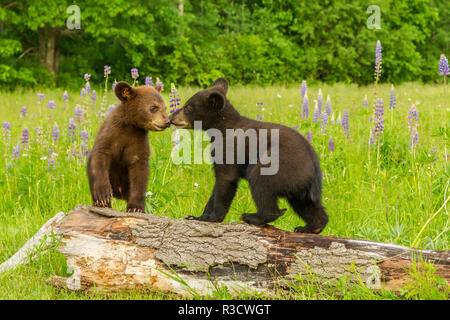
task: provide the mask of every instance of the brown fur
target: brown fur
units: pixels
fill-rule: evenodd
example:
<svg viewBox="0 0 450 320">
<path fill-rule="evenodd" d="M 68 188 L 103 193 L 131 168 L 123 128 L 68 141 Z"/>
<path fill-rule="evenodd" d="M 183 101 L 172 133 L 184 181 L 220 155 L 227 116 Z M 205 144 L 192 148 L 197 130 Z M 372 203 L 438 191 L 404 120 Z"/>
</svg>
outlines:
<svg viewBox="0 0 450 320">
<path fill-rule="evenodd" d="M 145 194 L 148 186 L 150 149 L 148 138 L 148 131 L 161 131 L 168 127 L 169 122 L 165 104 L 160 94 L 161 87 L 154 87 L 142 86 L 133 89 L 127 82 L 118 82 L 115 88 L 115 93 L 120 102 L 105 120 L 98 131 L 94 145 L 88 159 L 87 172 L 91 194 L 94 205 L 102 207 L 111 207 L 111 197 L 127 200 L 127 211 L 138 211 L 143 212 L 145 208 Z"/>
</svg>

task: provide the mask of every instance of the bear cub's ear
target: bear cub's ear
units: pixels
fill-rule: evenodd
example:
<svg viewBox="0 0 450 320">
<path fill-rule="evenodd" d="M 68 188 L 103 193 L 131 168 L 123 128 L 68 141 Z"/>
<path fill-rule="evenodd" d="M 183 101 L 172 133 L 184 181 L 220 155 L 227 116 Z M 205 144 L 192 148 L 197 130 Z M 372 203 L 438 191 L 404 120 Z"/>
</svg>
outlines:
<svg viewBox="0 0 450 320">
<path fill-rule="evenodd" d="M 217 92 L 212 92 L 208 97 L 208 103 L 209 107 L 217 111 L 223 108 L 225 103 L 225 99 L 223 95 L 221 93 Z"/>
<path fill-rule="evenodd" d="M 115 94 L 120 101 L 125 102 L 132 100 L 135 96 L 136 94 L 135 90 L 126 82 L 122 81 L 116 84 L 115 89 Z"/>
<path fill-rule="evenodd" d="M 222 78 L 219 78 L 214 82 L 212 87 L 216 88 L 217 89 L 223 93 L 225 95 L 226 95 L 228 88 L 228 82 L 225 78 L 221 77 Z"/>
</svg>

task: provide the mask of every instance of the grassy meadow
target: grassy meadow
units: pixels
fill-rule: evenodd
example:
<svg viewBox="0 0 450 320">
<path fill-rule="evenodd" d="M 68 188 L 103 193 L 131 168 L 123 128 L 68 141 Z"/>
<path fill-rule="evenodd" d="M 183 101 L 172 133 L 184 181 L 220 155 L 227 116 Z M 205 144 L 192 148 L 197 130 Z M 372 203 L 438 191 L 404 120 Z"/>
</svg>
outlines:
<svg viewBox="0 0 450 320">
<path fill-rule="evenodd" d="M 389 108 L 391 85 L 361 87 L 341 84 L 308 86 L 309 118 L 303 118 L 300 84 L 288 87 L 254 87 L 250 86 L 230 87 L 227 98 L 243 115 L 256 119 L 257 115 L 263 115 L 263 121 L 277 122 L 290 127 L 297 126 L 300 133 L 306 136 L 308 131 L 312 132 L 312 144 L 319 155 L 324 176 L 323 185 L 323 202 L 329 216 L 329 223 L 321 234 L 342 237 L 365 239 L 427 249 L 449 250 L 450 240 L 449 204 L 442 206 L 450 193 L 447 188 L 450 180 L 450 105 L 445 103 L 444 86 L 408 83 L 394 87 L 397 102 L 394 110 Z M 58 89 L 31 91 L 0 92 L 0 121 L 9 121 L 10 129 L 3 128 L 0 143 L 0 240 L 0 263 L 8 259 L 50 218 L 60 211 L 68 212 L 77 205 L 91 203 L 86 173 L 86 151 L 92 147 L 96 133 L 109 106 L 116 104 L 117 100 L 110 89 L 104 97 L 103 88 L 93 88 L 98 90 L 96 101 L 77 92 L 68 92 L 68 102 L 63 101 L 64 90 Z M 152 152 L 146 212 L 182 219 L 186 215 L 201 215 L 215 182 L 211 165 L 205 164 L 189 164 L 175 165 L 171 159 L 171 137 L 174 129 L 170 128 L 162 132 L 151 132 L 149 136 Z M 140 292 L 109 294 L 76 293 L 55 289 L 44 282 L 53 274 L 66 275 L 64 257 L 52 249 L 34 261 L 13 271 L 0 274 L 0 299 L 170 299 L 179 297 L 158 292 Z M 309 283 L 299 284 L 288 298 L 303 299 L 449 299 L 449 289 L 429 271 L 412 277 L 412 281 L 399 296 L 389 292 L 373 292 L 358 286 L 351 289 L 343 283 L 331 288 L 321 288 Z M 225 222 L 239 222 L 242 212 L 256 212 L 247 183 L 242 180 Z M 369 144 L 373 123 L 375 95 L 384 100 L 384 129 L 378 140 L 373 144 Z M 272 224 L 278 228 L 291 231 L 304 223 L 292 210 L 284 200 L 280 200 L 280 208 L 288 208 L 287 212 Z M 313 123 L 314 102 L 320 89 L 323 94 L 323 107 L 329 94 L 331 101 L 331 116 L 327 117 L 327 129 L 323 128 L 323 118 Z M 414 148 L 410 147 L 411 132 L 408 126 L 408 114 L 413 103 L 418 111 L 418 141 Z M 178 92 L 182 105 L 198 88 L 180 87 Z M 344 117 L 344 110 L 348 111 L 348 132 L 338 121 Z M 125 211 L 125 201 L 113 200 L 113 208 Z M 166 84 L 163 95 L 169 110 L 170 85 Z M 22 144 L 24 127 L 28 128 L 28 141 Z M 74 117 L 75 128 L 69 129 L 69 119 Z M 216 298 L 229 298 L 228 294 L 218 292 Z M 331 136 L 334 143 L 334 150 L 330 150 L 329 142 Z M 74 113 L 77 106 L 82 109 L 82 115 Z M 362 106 L 366 94 L 369 106 Z M 263 102 L 263 110 L 257 108 L 257 102 Z M 37 93 L 44 93 L 44 99 L 38 98 Z"/>
</svg>

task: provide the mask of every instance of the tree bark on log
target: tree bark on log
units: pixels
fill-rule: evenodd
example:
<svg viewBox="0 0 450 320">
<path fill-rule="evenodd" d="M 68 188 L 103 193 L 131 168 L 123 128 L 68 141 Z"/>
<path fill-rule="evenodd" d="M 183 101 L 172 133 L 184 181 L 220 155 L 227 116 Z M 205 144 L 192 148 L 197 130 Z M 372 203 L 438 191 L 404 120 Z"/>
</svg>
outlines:
<svg viewBox="0 0 450 320">
<path fill-rule="evenodd" d="M 397 245 L 311 234 L 301 234 L 280 230 L 270 226 L 258 227 L 242 223 L 212 223 L 177 219 L 149 214 L 119 212 L 111 209 L 88 206 L 78 206 L 54 227 L 54 231 L 61 236 L 62 245 L 58 248 L 66 257 L 68 266 L 74 273 L 68 278 L 56 276 L 49 280 L 51 284 L 77 290 L 99 287 L 106 291 L 137 289 L 155 289 L 185 295 L 210 295 L 215 288 L 226 285 L 230 292 L 242 290 L 270 293 L 281 288 L 286 288 L 288 283 L 294 281 L 298 275 L 305 277 L 311 275 L 323 282 L 331 282 L 346 276 L 360 280 L 370 288 L 396 290 L 402 286 L 407 279 L 414 260 L 425 261 L 434 264 L 436 274 L 446 279 L 450 284 L 450 251 L 419 250 Z"/>
</svg>

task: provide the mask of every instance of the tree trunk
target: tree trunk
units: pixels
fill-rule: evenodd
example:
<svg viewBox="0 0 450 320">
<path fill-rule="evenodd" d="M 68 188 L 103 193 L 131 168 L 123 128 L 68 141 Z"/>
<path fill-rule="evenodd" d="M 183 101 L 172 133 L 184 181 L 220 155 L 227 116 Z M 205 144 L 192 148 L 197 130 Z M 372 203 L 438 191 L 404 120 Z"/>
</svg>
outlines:
<svg viewBox="0 0 450 320">
<path fill-rule="evenodd" d="M 356 281 L 360 280 L 368 287 L 374 289 L 382 288 L 396 290 L 401 287 L 408 278 L 414 260 L 419 260 L 418 266 L 424 261 L 433 263 L 436 268 L 436 274 L 450 281 L 450 251 L 418 250 L 392 244 L 386 244 L 369 241 L 308 234 L 301 234 L 284 231 L 268 226 L 262 228 L 241 223 L 212 223 L 177 219 L 149 214 L 128 213 L 88 206 L 79 206 L 62 221 L 53 230 L 62 236 L 62 245 L 59 250 L 66 256 L 68 268 L 74 271 L 70 278 L 55 277 L 48 281 L 54 285 L 76 290 L 100 287 L 107 291 L 123 290 L 139 288 L 156 289 L 184 295 L 209 295 L 217 285 L 226 285 L 231 292 L 242 290 L 271 293 L 275 290 L 283 290 L 299 276 L 307 277 L 313 274 L 316 280 L 329 283 L 346 276 Z"/>
<path fill-rule="evenodd" d="M 58 42 L 60 29 L 56 27 L 48 27 L 42 28 L 38 27 L 39 50 L 40 60 L 40 64 L 48 69 L 53 75 L 55 80 L 57 79 L 58 70 L 59 64 L 59 51 Z"/>
</svg>

